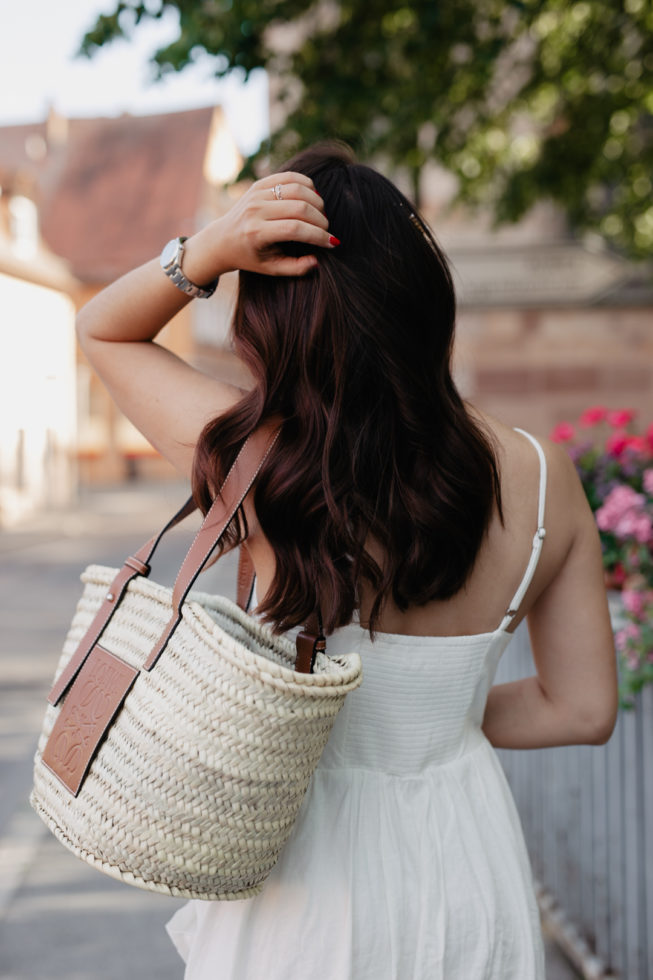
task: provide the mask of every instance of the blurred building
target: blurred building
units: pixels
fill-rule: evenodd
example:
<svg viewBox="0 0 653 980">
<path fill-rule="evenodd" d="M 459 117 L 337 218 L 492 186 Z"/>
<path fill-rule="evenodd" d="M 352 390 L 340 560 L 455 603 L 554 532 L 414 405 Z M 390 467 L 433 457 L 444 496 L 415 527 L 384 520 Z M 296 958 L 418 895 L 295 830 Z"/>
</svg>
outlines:
<svg viewBox="0 0 653 980">
<path fill-rule="evenodd" d="M 423 173 L 423 210 L 450 259 L 458 292 L 459 310 L 456 361 L 457 376 L 462 390 L 476 405 L 507 422 L 546 435 L 559 420 L 574 420 L 589 405 L 636 409 L 644 426 L 653 421 L 653 269 L 650 264 L 633 264 L 607 250 L 598 237 L 575 238 L 568 229 L 564 216 L 552 204 L 540 203 L 518 224 L 493 230 L 489 216 L 450 207 L 454 184 L 452 177 L 433 167 Z"/>
<path fill-rule="evenodd" d="M 38 230 L 37 185 L 31 170 L 11 166 L 12 144 L 3 144 L 3 164 L 0 173 L 0 334 L 3 349 L 0 358 L 0 526 L 11 524 L 38 507 L 62 505 L 75 494 L 77 482 L 76 440 L 77 434 L 75 309 L 71 298 L 77 285 L 66 265 L 46 248 Z"/>
<path fill-rule="evenodd" d="M 174 472 L 117 410 L 74 342 L 74 312 L 98 291 L 126 271 L 158 255 L 166 241 L 178 235 L 188 235 L 225 210 L 240 189 L 225 190 L 243 165 L 220 108 L 140 117 L 66 119 L 53 112 L 41 123 L 0 128 L 0 298 L 4 336 L 2 396 L 6 401 L 0 425 L 0 494 L 13 500 L 24 499 L 24 509 L 41 504 L 57 504 L 73 494 L 76 481 L 112 481 L 142 473 L 165 477 Z M 220 370 L 234 287 L 227 276 L 218 293 L 208 302 L 188 305 L 165 329 L 159 339 L 181 356 Z M 43 361 L 57 373 L 43 375 Z M 53 481 L 53 466 L 60 475 Z"/>
</svg>

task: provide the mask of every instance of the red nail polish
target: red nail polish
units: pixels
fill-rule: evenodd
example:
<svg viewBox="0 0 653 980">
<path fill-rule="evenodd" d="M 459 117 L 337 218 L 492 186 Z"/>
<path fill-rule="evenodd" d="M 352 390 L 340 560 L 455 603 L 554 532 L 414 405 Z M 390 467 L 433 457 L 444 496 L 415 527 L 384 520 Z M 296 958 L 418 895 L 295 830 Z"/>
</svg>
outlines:
<svg viewBox="0 0 653 980">
<path fill-rule="evenodd" d="M 330 235 L 329 240 L 330 245 L 333 246 L 337 246 L 341 244 L 340 240 L 336 237 L 332 235 Z"/>
</svg>

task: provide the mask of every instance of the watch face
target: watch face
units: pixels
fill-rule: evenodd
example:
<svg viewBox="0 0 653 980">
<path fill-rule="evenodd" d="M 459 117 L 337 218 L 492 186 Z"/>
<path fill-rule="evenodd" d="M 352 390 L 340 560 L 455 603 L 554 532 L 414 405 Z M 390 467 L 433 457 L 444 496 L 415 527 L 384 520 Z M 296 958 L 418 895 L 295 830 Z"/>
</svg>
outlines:
<svg viewBox="0 0 653 980">
<path fill-rule="evenodd" d="M 160 257 L 160 263 L 163 268 L 165 268 L 172 264 L 177 255 L 179 247 L 179 239 L 173 239 L 165 245 Z"/>
</svg>

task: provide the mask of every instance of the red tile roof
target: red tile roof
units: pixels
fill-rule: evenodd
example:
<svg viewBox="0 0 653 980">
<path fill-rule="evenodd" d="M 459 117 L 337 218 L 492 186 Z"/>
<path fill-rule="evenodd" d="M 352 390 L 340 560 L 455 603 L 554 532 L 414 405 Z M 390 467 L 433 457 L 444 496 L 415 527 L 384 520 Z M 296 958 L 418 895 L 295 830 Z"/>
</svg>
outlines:
<svg viewBox="0 0 653 980">
<path fill-rule="evenodd" d="M 29 137 L 47 138 L 47 125 L 0 127 L 0 181 L 12 171 L 36 178 L 39 186 L 41 231 L 50 249 L 68 261 L 75 276 L 86 282 L 106 283 L 136 265 L 158 255 L 165 242 L 175 235 L 193 232 L 204 191 L 203 166 L 214 109 L 204 108 L 183 112 L 150 116 L 68 120 L 67 139 L 49 147 L 44 161 L 29 159 Z"/>
</svg>

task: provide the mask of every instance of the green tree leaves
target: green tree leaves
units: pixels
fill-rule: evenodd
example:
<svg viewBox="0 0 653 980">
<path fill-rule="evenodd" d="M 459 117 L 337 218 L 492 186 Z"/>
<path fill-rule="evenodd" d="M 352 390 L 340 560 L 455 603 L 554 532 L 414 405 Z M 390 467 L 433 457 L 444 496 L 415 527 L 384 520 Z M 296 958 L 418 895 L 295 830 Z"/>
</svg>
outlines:
<svg viewBox="0 0 653 980">
<path fill-rule="evenodd" d="M 435 159 L 457 175 L 462 200 L 491 206 L 498 222 L 517 220 L 535 201 L 550 197 L 563 206 L 574 229 L 595 229 L 617 249 L 634 257 L 648 257 L 653 247 L 653 0 L 416 0 L 149 0 L 145 4 L 126 1 L 98 20 L 81 44 L 86 55 L 117 37 L 129 37 L 143 18 L 159 17 L 167 7 L 179 13 L 180 38 L 154 55 L 159 71 L 181 70 L 202 50 L 214 56 L 217 75 L 263 67 L 281 82 L 279 97 L 286 105 L 287 119 L 265 148 L 277 161 L 300 146 L 324 138 L 342 138 L 353 144 L 363 157 L 381 156 L 413 173 L 415 188 L 426 159 Z"/>
</svg>

